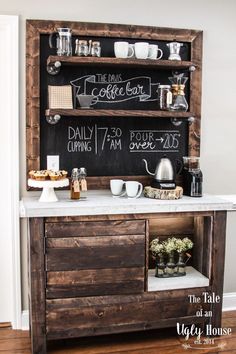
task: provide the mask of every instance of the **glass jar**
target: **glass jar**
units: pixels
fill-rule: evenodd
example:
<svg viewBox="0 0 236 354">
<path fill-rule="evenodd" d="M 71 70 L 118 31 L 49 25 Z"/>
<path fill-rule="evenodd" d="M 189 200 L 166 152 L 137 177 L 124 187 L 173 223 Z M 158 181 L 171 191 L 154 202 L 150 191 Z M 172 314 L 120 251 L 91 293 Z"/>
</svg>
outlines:
<svg viewBox="0 0 236 354">
<path fill-rule="evenodd" d="M 76 45 L 75 50 L 75 54 L 78 56 L 88 56 L 89 49 L 88 48 L 88 42 L 85 40 L 80 40 L 76 39 L 75 43 Z"/>
<path fill-rule="evenodd" d="M 159 85 L 158 88 L 159 101 L 159 105 L 161 110 L 169 110 L 170 106 L 172 102 L 172 97 L 171 86 L 169 85 Z"/>
<path fill-rule="evenodd" d="M 177 272 L 178 276 L 182 276 L 186 275 L 185 267 L 184 258 L 185 253 L 184 252 L 180 252 L 178 255 L 179 259 L 178 257 L 178 261 L 176 265 L 177 267 Z"/>
<path fill-rule="evenodd" d="M 164 259 L 164 255 L 160 253 L 156 259 L 156 266 L 155 277 L 159 277 L 160 278 L 164 277 L 165 273 L 165 266 Z"/>
<path fill-rule="evenodd" d="M 79 170 L 78 168 L 74 168 L 72 171 L 71 175 L 70 192 L 70 198 L 74 200 L 80 199 L 80 191 L 79 174 Z"/>
<path fill-rule="evenodd" d="M 87 183 L 86 179 L 87 173 L 86 169 L 83 167 L 82 166 L 79 170 L 79 175 L 80 191 L 80 198 L 86 198 L 87 196 Z"/>
<path fill-rule="evenodd" d="M 168 276 L 169 277 L 170 277 L 174 276 L 175 268 L 174 257 L 174 253 L 172 252 L 170 253 L 169 253 L 168 257 L 169 257 L 168 261 L 166 265 L 166 272 Z"/>
<path fill-rule="evenodd" d="M 94 41 L 93 43 L 92 41 L 91 54 L 94 57 L 100 57 L 101 55 L 101 49 L 100 42 L 98 41 Z"/>
</svg>

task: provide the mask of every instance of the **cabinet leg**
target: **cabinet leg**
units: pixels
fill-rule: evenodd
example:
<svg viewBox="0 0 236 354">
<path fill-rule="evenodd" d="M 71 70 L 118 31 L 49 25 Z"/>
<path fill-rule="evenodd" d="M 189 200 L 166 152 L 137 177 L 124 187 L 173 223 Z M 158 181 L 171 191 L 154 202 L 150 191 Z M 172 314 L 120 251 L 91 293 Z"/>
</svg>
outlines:
<svg viewBox="0 0 236 354">
<path fill-rule="evenodd" d="M 47 354 L 46 343 L 46 334 L 45 311 L 45 281 L 44 258 L 44 222 L 43 218 L 33 218 L 29 220 L 29 224 L 30 232 L 28 236 L 28 259 L 29 263 L 28 265 L 29 269 L 28 273 L 29 277 L 29 295 L 30 317 L 31 350 L 32 354 Z"/>
<path fill-rule="evenodd" d="M 216 296 L 220 296 L 220 302 L 216 302 L 212 304 L 212 314 L 211 323 L 213 327 L 217 328 L 221 328 L 222 310 L 223 284 L 224 276 L 224 269 L 225 247 L 226 223 L 226 215 L 227 215 L 225 211 L 214 211 L 213 238 L 213 243 L 212 266 L 212 293 L 215 293 Z"/>
</svg>

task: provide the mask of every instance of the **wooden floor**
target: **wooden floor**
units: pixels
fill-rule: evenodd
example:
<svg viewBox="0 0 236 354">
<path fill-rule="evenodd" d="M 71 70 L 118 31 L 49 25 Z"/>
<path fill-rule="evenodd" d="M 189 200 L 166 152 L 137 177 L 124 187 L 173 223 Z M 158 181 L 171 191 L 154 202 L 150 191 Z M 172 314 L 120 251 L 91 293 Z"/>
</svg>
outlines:
<svg viewBox="0 0 236 354">
<path fill-rule="evenodd" d="M 223 320 L 222 327 L 228 327 L 232 328 L 232 336 L 214 338 L 214 342 L 212 345 L 204 344 L 198 345 L 193 343 L 193 339 L 186 342 L 184 338 L 180 338 L 176 333 L 176 329 L 156 330 L 144 332 L 87 338 L 57 342 L 51 344 L 47 353 L 54 354 L 104 354 L 176 354 L 191 353 L 200 354 L 207 353 L 236 354 L 236 311 L 232 312 L 227 312 L 223 313 Z M 19 353 L 30 354 L 30 343 L 28 331 L 14 331 L 9 328 L 0 328 L 0 354 L 17 354 Z M 186 349 L 186 344 L 191 346 Z M 197 348 L 203 348 L 203 350 Z"/>
</svg>

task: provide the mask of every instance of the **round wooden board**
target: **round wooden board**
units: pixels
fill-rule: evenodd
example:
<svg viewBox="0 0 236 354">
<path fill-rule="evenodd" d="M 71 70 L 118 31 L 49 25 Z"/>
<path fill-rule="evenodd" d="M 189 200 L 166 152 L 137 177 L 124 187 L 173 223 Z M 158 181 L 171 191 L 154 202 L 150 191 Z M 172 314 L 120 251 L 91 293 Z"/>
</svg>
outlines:
<svg viewBox="0 0 236 354">
<path fill-rule="evenodd" d="M 165 190 L 153 188 L 150 186 L 146 186 L 144 189 L 144 196 L 148 198 L 158 199 L 167 200 L 174 200 L 182 198 L 183 194 L 183 188 L 179 186 L 178 186 L 173 190 Z"/>
</svg>

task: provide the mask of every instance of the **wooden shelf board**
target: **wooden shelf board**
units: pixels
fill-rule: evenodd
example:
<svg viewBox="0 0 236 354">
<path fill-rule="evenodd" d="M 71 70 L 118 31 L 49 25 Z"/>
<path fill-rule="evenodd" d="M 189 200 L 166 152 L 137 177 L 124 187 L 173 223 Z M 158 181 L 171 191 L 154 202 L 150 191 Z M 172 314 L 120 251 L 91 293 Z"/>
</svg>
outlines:
<svg viewBox="0 0 236 354">
<path fill-rule="evenodd" d="M 68 56 L 70 57 L 64 56 L 49 56 L 47 60 L 48 65 L 55 63 L 56 61 L 60 61 L 64 65 L 75 65 L 98 66 L 96 65 L 105 66 L 113 66 L 117 65 L 122 66 L 143 67 L 153 69 L 186 69 L 192 66 L 196 66 L 198 65 L 190 61 L 177 61 L 163 60 L 137 59 L 133 58 L 123 59 L 111 57 L 99 57 L 101 58 L 93 57 L 88 57 Z"/>
<path fill-rule="evenodd" d="M 171 290 L 178 289 L 184 289 L 189 288 L 204 287 L 209 286 L 209 279 L 203 275 L 194 268 L 190 266 L 186 267 L 186 276 L 179 277 L 165 278 L 159 278 L 155 277 L 155 270 L 151 268 L 148 272 L 148 292 L 155 291 Z"/>
<path fill-rule="evenodd" d="M 153 117 L 170 118 L 174 117 L 177 118 L 181 118 L 185 119 L 195 115 L 190 112 L 175 112 L 165 111 L 151 110 L 153 111 L 147 110 L 119 110 L 97 109 L 47 109 L 45 113 L 47 117 L 48 116 L 57 114 L 63 116 L 92 116 L 96 117 L 100 116 L 123 117 Z"/>
</svg>

